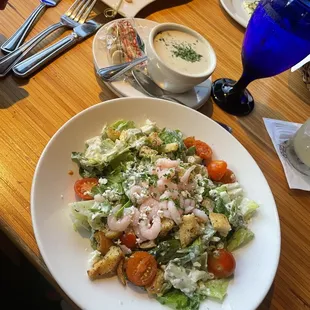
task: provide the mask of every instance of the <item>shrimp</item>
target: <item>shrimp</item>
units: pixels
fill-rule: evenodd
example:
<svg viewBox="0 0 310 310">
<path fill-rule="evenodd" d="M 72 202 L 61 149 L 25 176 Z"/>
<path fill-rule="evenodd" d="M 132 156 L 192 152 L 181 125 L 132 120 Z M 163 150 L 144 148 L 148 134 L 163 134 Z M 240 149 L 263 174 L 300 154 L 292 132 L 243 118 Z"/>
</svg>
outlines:
<svg viewBox="0 0 310 310">
<path fill-rule="evenodd" d="M 197 167 L 194 166 L 192 166 L 186 170 L 184 174 L 180 179 L 180 182 L 185 185 L 189 184 L 188 183 L 191 172 Z"/>
<path fill-rule="evenodd" d="M 170 179 L 174 177 L 176 172 L 177 171 L 173 168 L 165 169 L 161 170 L 158 168 L 157 167 L 157 172 L 158 178 L 166 179 Z"/>
<path fill-rule="evenodd" d="M 133 209 L 132 224 L 133 226 L 137 226 L 139 222 L 140 214 L 139 210 L 138 209 L 134 207 Z"/>
<path fill-rule="evenodd" d="M 159 179 L 157 182 L 157 188 L 160 192 L 164 192 L 167 189 L 173 190 L 177 190 L 178 188 L 177 184 L 174 183 L 169 180 L 165 179 Z"/>
<path fill-rule="evenodd" d="M 129 191 L 129 196 L 131 201 L 136 202 L 139 204 L 143 203 L 148 197 L 144 195 L 141 195 L 143 188 L 140 186 L 135 185 L 131 187 Z"/>
<path fill-rule="evenodd" d="M 194 209 L 192 213 L 204 222 L 208 222 L 209 220 L 208 216 L 207 215 L 204 211 L 198 209 Z"/>
<path fill-rule="evenodd" d="M 179 195 L 179 200 L 180 208 L 182 208 L 183 210 L 184 206 L 184 201 L 185 201 L 182 195 Z"/>
<path fill-rule="evenodd" d="M 167 210 L 168 207 L 167 204 L 168 203 L 165 199 L 164 201 L 159 202 L 159 206 L 160 210 Z"/>
<path fill-rule="evenodd" d="M 178 191 L 172 190 L 174 191 L 165 191 L 160 197 L 161 200 L 169 198 L 175 199 L 179 198 L 179 194 Z"/>
<path fill-rule="evenodd" d="M 185 199 L 184 203 L 185 213 L 185 214 L 189 214 L 190 213 L 194 210 L 195 206 L 195 201 L 192 199 Z"/>
<path fill-rule="evenodd" d="M 141 236 L 149 240 L 153 240 L 156 239 L 159 234 L 161 230 L 161 220 L 159 216 L 155 216 L 153 219 L 152 224 L 149 224 L 149 221 L 147 220 L 141 221 L 140 224 L 140 228 Z"/>
<path fill-rule="evenodd" d="M 141 230 L 140 229 L 139 222 L 137 226 L 133 226 L 134 232 L 137 238 L 136 237 L 136 242 L 140 244 L 141 243 L 147 240 L 148 239 L 144 238 L 141 234 Z"/>
<path fill-rule="evenodd" d="M 180 224 L 182 220 L 177 208 L 176 209 L 175 203 L 171 200 L 169 201 L 168 202 L 168 210 L 170 213 L 172 220 L 178 225 Z"/>
<path fill-rule="evenodd" d="M 155 216 L 157 215 L 159 208 L 159 202 L 156 200 L 152 198 L 148 198 L 140 207 L 140 214 L 147 214 L 149 219 L 151 219 Z"/>
<path fill-rule="evenodd" d="M 156 161 L 156 166 L 162 168 L 160 169 L 171 168 L 175 168 L 179 166 L 179 161 L 177 160 L 171 160 L 167 158 L 161 158 Z"/>
<path fill-rule="evenodd" d="M 109 228 L 114 231 L 118 231 L 122 232 L 123 231 L 130 225 L 131 221 L 131 214 L 123 216 L 121 219 L 117 219 L 114 215 L 109 215 L 107 221 Z"/>
</svg>

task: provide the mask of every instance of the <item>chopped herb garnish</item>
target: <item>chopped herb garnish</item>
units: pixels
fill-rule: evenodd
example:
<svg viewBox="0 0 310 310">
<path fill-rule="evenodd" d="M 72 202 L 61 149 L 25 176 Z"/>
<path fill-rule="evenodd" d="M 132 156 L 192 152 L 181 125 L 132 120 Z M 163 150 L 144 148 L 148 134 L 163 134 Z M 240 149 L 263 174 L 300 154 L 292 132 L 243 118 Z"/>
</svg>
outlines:
<svg viewBox="0 0 310 310">
<path fill-rule="evenodd" d="M 186 61 L 193 62 L 191 63 L 196 62 L 201 60 L 202 55 L 198 54 L 190 45 L 187 45 L 183 43 L 179 44 L 174 44 L 173 47 L 175 50 L 172 51 L 172 52 L 175 57 L 179 57 Z"/>
</svg>

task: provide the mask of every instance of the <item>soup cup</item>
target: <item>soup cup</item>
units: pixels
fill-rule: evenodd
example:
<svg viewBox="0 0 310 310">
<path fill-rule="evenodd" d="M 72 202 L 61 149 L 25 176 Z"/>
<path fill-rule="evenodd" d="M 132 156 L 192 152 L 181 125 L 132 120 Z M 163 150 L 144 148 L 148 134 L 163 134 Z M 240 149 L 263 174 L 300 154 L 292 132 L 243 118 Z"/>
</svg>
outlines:
<svg viewBox="0 0 310 310">
<path fill-rule="evenodd" d="M 165 90 L 175 93 L 182 93 L 188 91 L 197 85 L 209 78 L 214 71 L 216 66 L 216 55 L 210 43 L 201 35 L 197 32 L 183 25 L 172 23 L 163 23 L 156 26 L 151 30 L 146 46 L 146 50 L 148 58 L 147 68 L 149 74 L 156 84 Z M 205 53 L 201 56 L 206 57 L 207 63 L 202 66 L 201 72 L 192 74 L 187 72 L 182 72 L 166 60 L 159 56 L 154 45 L 154 40 L 157 34 L 171 30 L 175 30 L 189 34 L 201 42 L 205 47 Z M 190 61 L 188 61 L 188 66 L 192 65 Z"/>
</svg>

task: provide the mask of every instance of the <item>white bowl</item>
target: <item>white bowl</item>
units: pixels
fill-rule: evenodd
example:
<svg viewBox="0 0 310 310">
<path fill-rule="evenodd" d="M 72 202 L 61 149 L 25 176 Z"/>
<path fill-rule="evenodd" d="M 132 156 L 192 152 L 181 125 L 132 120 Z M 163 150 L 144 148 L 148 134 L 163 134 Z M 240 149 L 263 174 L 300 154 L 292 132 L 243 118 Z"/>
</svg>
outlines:
<svg viewBox="0 0 310 310">
<path fill-rule="evenodd" d="M 208 79 L 214 71 L 216 66 L 216 55 L 210 43 L 201 35 L 197 32 L 185 26 L 173 23 L 163 23 L 154 27 L 150 33 L 146 47 L 146 51 L 148 56 L 148 60 L 147 64 L 148 72 L 156 84 L 160 86 L 163 89 L 175 93 L 183 93 L 190 90 L 190 89 Z M 182 73 L 163 61 L 158 55 L 154 47 L 154 39 L 158 33 L 166 30 L 176 30 L 187 33 L 195 37 L 207 47 L 208 51 L 208 65 L 203 73 L 197 74 L 190 74 Z"/>
<path fill-rule="evenodd" d="M 147 293 L 129 286 L 123 287 L 116 277 L 91 282 L 86 273 L 88 256 L 91 251 L 89 239 L 73 230 L 68 203 L 76 200 L 73 187 L 75 182 L 79 177 L 77 165 L 71 161 L 71 151 L 84 151 L 84 141 L 100 133 L 104 123 L 114 121 L 120 118 L 131 119 L 139 124 L 149 118 L 157 122 L 160 127 L 178 128 L 186 135 L 192 135 L 207 142 L 214 149 L 214 157 L 224 159 L 237 176 L 248 197 L 261 204 L 249 227 L 255 234 L 255 238 L 246 246 L 234 252 L 237 265 L 233 281 L 229 285 L 228 293 L 223 304 L 212 300 L 206 300 L 199 309 L 226 310 L 230 309 L 247 310 L 255 310 L 270 288 L 278 265 L 280 249 L 280 231 L 278 215 L 273 196 L 262 172 L 250 154 L 233 136 L 208 117 L 182 105 L 153 98 L 121 98 L 92 106 L 76 115 L 60 128 L 48 143 L 39 160 L 34 176 L 31 194 L 31 210 L 34 232 L 42 256 L 50 272 L 62 289 L 81 309 L 94 310 L 108 309 L 119 310 L 168 310 L 154 299 L 149 298 Z M 68 170 L 72 170 L 75 174 L 69 175 Z"/>
</svg>

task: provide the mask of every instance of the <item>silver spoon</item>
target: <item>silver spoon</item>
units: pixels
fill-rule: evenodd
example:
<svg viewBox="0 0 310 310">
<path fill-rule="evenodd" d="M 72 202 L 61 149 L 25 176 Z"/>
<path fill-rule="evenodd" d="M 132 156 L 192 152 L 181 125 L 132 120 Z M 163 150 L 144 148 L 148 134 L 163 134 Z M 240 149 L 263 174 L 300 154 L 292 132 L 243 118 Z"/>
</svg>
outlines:
<svg viewBox="0 0 310 310">
<path fill-rule="evenodd" d="M 150 77 L 142 72 L 142 71 L 138 69 L 134 69 L 131 71 L 134 78 L 138 85 L 143 89 L 145 93 L 152 97 L 153 97 L 170 100 L 180 104 L 185 105 L 184 102 L 181 101 L 170 95 L 167 95 Z M 216 121 L 217 123 L 229 132 L 232 133 L 232 128 L 227 125 L 220 122 Z"/>
<path fill-rule="evenodd" d="M 170 100 L 181 104 L 183 105 L 185 104 L 181 101 L 180 101 L 174 97 L 166 94 L 164 92 L 148 75 L 144 74 L 141 70 L 137 69 L 132 69 L 132 74 L 134 78 L 138 84 L 145 92 L 147 94 L 152 97 L 156 97 L 158 98 Z"/>
<path fill-rule="evenodd" d="M 97 73 L 99 77 L 100 77 L 106 82 L 111 82 L 113 81 L 134 67 L 139 64 L 147 60 L 147 56 L 142 56 L 144 57 L 138 58 L 130 62 L 128 62 L 116 65 L 109 66 L 104 68 L 98 69 Z"/>
<path fill-rule="evenodd" d="M 42 12 L 43 10 L 47 8 L 56 6 L 61 0 L 40 0 L 40 4 L 25 21 L 11 37 L 2 44 L 1 49 L 3 52 L 8 53 L 15 51 L 24 41 L 26 37 Z"/>
</svg>

